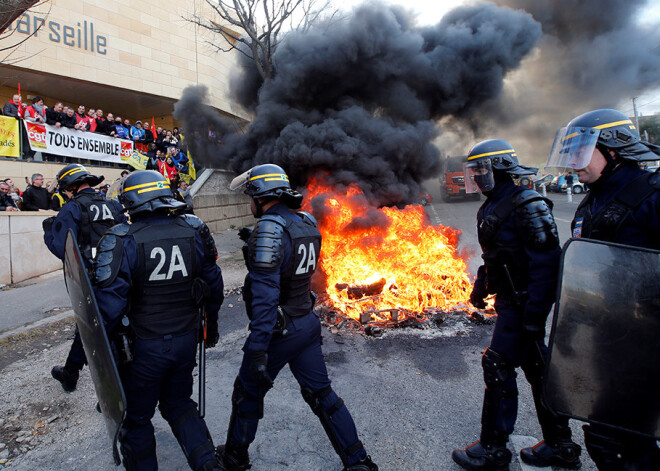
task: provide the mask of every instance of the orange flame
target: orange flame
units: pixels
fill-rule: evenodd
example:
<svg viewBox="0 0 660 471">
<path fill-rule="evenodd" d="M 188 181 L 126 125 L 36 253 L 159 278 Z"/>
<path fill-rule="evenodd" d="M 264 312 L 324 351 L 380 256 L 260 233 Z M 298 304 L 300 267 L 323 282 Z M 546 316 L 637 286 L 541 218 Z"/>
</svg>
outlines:
<svg viewBox="0 0 660 471">
<path fill-rule="evenodd" d="M 384 207 L 377 209 L 370 205 L 361 191 L 353 185 L 345 192 L 341 192 L 313 178 L 308 185 L 305 209 L 316 214 L 323 239 L 320 266 L 327 294 L 334 308 L 363 323 L 371 321 L 388 323 L 402 321 L 409 317 L 424 318 L 424 310 L 432 308 L 449 310 L 462 303 L 467 305 L 471 286 L 465 261 L 459 257 L 456 248 L 460 231 L 449 227 L 431 225 L 423 208 L 417 204 L 400 209 Z"/>
</svg>

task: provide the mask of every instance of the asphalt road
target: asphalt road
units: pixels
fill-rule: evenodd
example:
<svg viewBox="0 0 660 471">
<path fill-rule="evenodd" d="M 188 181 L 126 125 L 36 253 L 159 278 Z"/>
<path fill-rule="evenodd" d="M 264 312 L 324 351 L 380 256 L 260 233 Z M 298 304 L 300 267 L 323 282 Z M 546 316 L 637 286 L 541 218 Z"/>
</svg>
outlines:
<svg viewBox="0 0 660 471">
<path fill-rule="evenodd" d="M 426 330 L 412 329 L 389 331 L 380 339 L 344 332 L 335 335 L 324 329 L 324 352 L 333 386 L 346 403 L 355 420 L 361 440 L 381 470 L 458 470 L 449 457 L 452 449 L 465 446 L 478 439 L 483 389 L 481 354 L 489 342 L 493 327 L 463 322 L 450 322 L 439 328 Z M 86 470 L 91 471 L 114 470 L 103 419 L 93 410 L 96 402 L 87 368 L 83 371 L 78 391 L 67 395 L 50 376 L 49 370 L 54 362 L 65 357 L 69 346 L 65 343 L 46 349 L 7 367 L 0 375 L 3 398 L 0 402 L 0 412 L 10 418 L 34 410 L 39 411 L 56 401 L 61 416 L 35 436 L 32 449 L 14 458 L 9 468 L 19 470 L 49 469 L 53 471 Z M 313 470 L 339 470 L 341 466 L 317 419 L 302 399 L 298 386 L 289 370 L 284 369 L 265 401 L 265 415 L 250 451 L 254 471 Z M 241 348 L 247 333 L 243 302 L 236 294 L 227 297 L 220 314 L 221 341 L 207 355 L 207 423 L 216 444 L 223 443 L 229 419 L 232 387 L 242 356 Z M 435 203 L 427 208 L 432 221 L 462 229 L 461 250 L 472 255 L 471 268 L 475 269 L 479 262 L 475 228 L 475 215 L 480 203 L 476 202 Z M 514 453 L 540 439 L 540 428 L 535 418 L 533 402 L 523 374 L 519 376 L 520 401 L 518 420 L 509 446 Z M 167 425 L 157 414 L 154 420 L 160 465 L 163 470 L 188 470 L 183 456 Z M 217 236 L 219 252 L 227 255 L 219 261 L 226 275 L 236 282 L 242 275 L 236 253 L 235 235 L 230 233 Z M 551 195 L 563 243 L 568 237 L 568 229 L 578 198 L 569 205 L 564 196 Z M 577 423 L 572 423 L 576 441 L 582 445 L 582 433 Z M 597 469 L 584 453 L 583 469 L 589 471 Z M 514 471 L 534 469 L 520 464 L 517 459 L 510 469 Z"/>
</svg>

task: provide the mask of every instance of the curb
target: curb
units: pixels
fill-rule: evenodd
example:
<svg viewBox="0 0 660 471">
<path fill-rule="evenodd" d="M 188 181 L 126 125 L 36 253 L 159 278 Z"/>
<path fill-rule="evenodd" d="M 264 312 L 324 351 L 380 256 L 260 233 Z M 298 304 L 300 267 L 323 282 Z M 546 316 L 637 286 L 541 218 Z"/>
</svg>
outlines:
<svg viewBox="0 0 660 471">
<path fill-rule="evenodd" d="M 20 334 L 32 330 L 32 329 L 40 327 L 63 320 L 70 317 L 74 316 L 74 310 L 67 310 L 52 316 L 47 317 L 26 325 L 19 327 L 0 333 L 0 340 Z"/>
</svg>

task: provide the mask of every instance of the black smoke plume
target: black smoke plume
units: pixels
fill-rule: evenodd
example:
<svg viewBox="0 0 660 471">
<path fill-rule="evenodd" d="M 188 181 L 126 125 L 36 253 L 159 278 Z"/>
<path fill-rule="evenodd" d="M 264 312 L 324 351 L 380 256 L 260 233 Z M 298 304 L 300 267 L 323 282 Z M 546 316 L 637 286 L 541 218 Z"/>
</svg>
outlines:
<svg viewBox="0 0 660 471">
<path fill-rule="evenodd" d="M 579 114 L 598 108 L 614 108 L 633 116 L 631 97 L 657 88 L 660 75 L 660 24 L 640 23 L 640 15 L 650 3 L 646 1 L 604 0 L 588 0 L 577 2 L 570 0 L 495 0 L 498 4 L 523 9 L 542 24 L 543 35 L 533 56 L 525 59 L 521 67 L 507 77 L 503 94 L 483 106 L 478 114 L 463 122 L 465 126 L 457 130 L 459 147 L 467 148 L 469 142 L 496 137 L 507 139 L 515 147 L 522 162 L 533 165 L 544 165 L 557 129 Z"/>
<path fill-rule="evenodd" d="M 448 14 L 434 27 L 417 28 L 409 13 L 400 8 L 371 3 L 359 7 L 344 21 L 327 28 L 321 25 L 306 32 L 290 33 L 274 55 L 276 75 L 262 84 L 255 95 L 259 81 L 249 63 L 243 65 L 243 76 L 232 82 L 241 85 L 232 95 L 241 99 L 245 109 L 254 109 L 255 117 L 243 134 L 226 132 L 228 128 L 218 116 L 212 117 L 203 106 L 204 89 L 188 90 L 177 105 L 175 116 L 204 143 L 195 152 L 205 154 L 201 159 L 218 167 L 227 166 L 239 173 L 258 163 L 276 163 L 286 170 L 295 186 L 303 186 L 308 178 L 323 172 L 329 184 L 343 185 L 358 184 L 373 205 L 398 205 L 417 200 L 420 182 L 439 174 L 439 149 L 431 143 L 439 134 L 437 120 L 448 115 L 469 120 L 486 101 L 493 100 L 501 93 L 505 75 L 519 66 L 522 59 L 531 51 L 541 34 L 541 27 L 528 13 L 490 4 L 459 7 Z M 202 139 L 210 127 L 216 139 Z"/>
</svg>

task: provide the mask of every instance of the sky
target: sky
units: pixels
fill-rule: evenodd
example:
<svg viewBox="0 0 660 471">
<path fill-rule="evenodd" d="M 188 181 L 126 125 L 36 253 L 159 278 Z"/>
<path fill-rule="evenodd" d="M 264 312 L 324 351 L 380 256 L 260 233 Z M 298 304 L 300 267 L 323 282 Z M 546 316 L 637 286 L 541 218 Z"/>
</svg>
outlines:
<svg viewBox="0 0 660 471">
<path fill-rule="evenodd" d="M 437 23 L 446 12 L 457 6 L 474 2 L 466 0 L 389 0 L 384 3 L 397 4 L 412 10 L 417 13 L 417 17 L 419 25 L 431 25 Z M 637 103 L 638 113 L 645 115 L 660 113 L 660 78 L 659 76 L 657 90 L 644 93 L 637 97 Z M 656 24 L 660 24 L 660 10 L 653 0 L 651 0 L 643 11 L 640 12 L 640 23 Z M 331 0 L 333 5 L 342 10 L 349 10 L 359 4 L 364 2 L 364 0 Z M 633 112 L 632 95 L 630 100 L 620 104 L 619 110 L 632 116 Z"/>
</svg>

